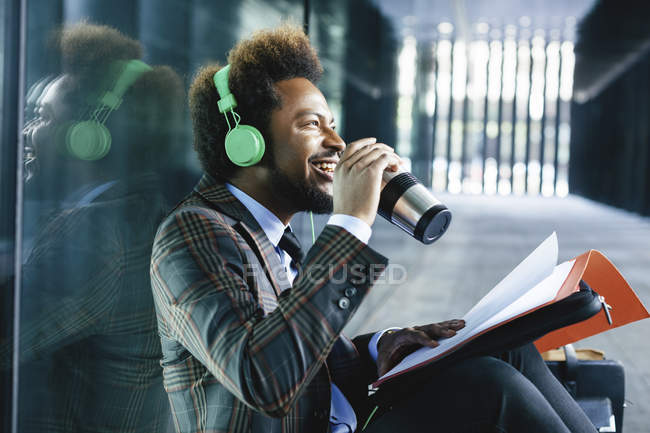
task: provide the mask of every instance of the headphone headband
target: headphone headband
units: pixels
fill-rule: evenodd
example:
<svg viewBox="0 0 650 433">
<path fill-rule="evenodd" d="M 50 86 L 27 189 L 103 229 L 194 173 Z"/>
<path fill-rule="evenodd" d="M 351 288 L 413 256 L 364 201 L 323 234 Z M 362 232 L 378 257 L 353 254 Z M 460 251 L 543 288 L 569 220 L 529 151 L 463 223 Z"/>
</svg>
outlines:
<svg viewBox="0 0 650 433">
<path fill-rule="evenodd" d="M 218 105 L 220 113 L 224 113 L 237 107 L 237 103 L 235 97 L 231 92 L 228 85 L 228 80 L 230 68 L 230 64 L 227 65 L 214 74 L 213 80 L 218 93 L 221 99 L 218 101 Z"/>
<path fill-rule="evenodd" d="M 142 75 L 147 72 L 153 70 L 150 66 L 138 59 L 134 59 L 126 61 L 117 61 L 112 64 L 110 68 L 109 74 L 116 72 L 119 74 L 115 80 L 112 89 L 108 90 L 99 98 L 99 102 L 113 110 L 117 109 L 121 103 L 123 96 L 133 83 Z"/>
</svg>

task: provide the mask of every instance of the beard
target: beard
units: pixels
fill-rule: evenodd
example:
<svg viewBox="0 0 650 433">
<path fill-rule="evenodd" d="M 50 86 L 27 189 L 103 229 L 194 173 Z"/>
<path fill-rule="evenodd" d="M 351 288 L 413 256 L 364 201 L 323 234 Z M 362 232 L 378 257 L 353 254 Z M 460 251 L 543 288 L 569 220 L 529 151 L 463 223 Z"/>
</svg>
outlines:
<svg viewBox="0 0 650 433">
<path fill-rule="evenodd" d="M 333 197 L 320 189 L 308 180 L 301 182 L 297 182 L 292 180 L 283 172 L 279 170 L 275 164 L 272 164 L 271 183 L 272 190 L 277 194 L 281 196 L 281 199 L 287 203 L 290 203 L 292 207 L 298 211 L 310 211 L 317 214 L 330 214 L 333 210 Z"/>
</svg>

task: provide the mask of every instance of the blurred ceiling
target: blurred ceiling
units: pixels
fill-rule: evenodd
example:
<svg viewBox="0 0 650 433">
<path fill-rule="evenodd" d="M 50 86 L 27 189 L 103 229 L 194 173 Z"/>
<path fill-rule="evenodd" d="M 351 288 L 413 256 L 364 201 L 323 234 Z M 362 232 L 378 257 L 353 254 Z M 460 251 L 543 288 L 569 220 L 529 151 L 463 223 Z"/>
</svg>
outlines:
<svg viewBox="0 0 650 433">
<path fill-rule="evenodd" d="M 591 8 L 595 2 L 594 0 L 373 0 L 384 14 L 392 19 L 397 30 L 403 35 L 413 35 L 419 40 L 427 40 L 437 37 L 437 25 L 442 22 L 450 22 L 455 26 L 457 37 L 471 39 L 473 27 L 479 23 L 487 23 L 492 27 L 503 28 L 508 25 L 529 26 L 533 31 L 538 29 L 568 31 L 564 38 L 572 39 L 576 21 L 580 20 Z"/>
<path fill-rule="evenodd" d="M 543 30 L 548 37 L 574 41 L 576 58 L 574 78 L 574 99 L 578 102 L 584 102 L 596 96 L 650 50 L 650 1 L 646 0 L 372 0 L 385 16 L 392 20 L 398 35 L 414 37 L 420 42 L 438 38 L 438 24 L 445 22 L 453 24 L 455 38 L 469 40 L 476 39 L 477 23 L 487 23 L 491 29 L 503 29 L 511 24 L 525 30 L 519 35 L 529 34 Z M 492 37 L 501 37 L 497 34 Z"/>
</svg>

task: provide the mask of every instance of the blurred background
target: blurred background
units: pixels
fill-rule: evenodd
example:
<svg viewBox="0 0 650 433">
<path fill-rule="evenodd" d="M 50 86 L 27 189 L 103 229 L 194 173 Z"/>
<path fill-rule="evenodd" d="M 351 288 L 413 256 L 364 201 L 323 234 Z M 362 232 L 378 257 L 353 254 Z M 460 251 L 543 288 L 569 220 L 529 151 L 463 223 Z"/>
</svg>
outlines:
<svg viewBox="0 0 650 433">
<path fill-rule="evenodd" d="M 406 280 L 377 284 L 345 331 L 350 335 L 391 326 L 406 326 L 461 316 L 554 230 L 558 233 L 562 261 L 594 248 L 603 252 L 617 265 L 647 307 L 650 303 L 650 150 L 650 25 L 650 4 L 639 0 L 399 0 L 0 0 L 0 81 L 3 88 L 0 166 L 0 431 L 75 430 L 66 420 L 111 407 L 117 420 L 131 406 L 138 412 L 126 415 L 130 431 L 173 430 L 168 418 L 152 416 L 146 405 L 160 402 L 157 360 L 144 331 L 133 344 L 144 351 L 125 354 L 120 345 L 151 324 L 153 312 L 146 283 L 150 239 L 160 218 L 193 187 L 202 173 L 194 153 L 184 94 L 198 66 L 212 60 L 224 63 L 229 49 L 241 38 L 289 19 L 305 27 L 326 71 L 320 84 L 346 142 L 371 135 L 395 147 L 414 174 L 450 208 L 454 218 L 446 235 L 431 246 L 423 246 L 378 217 L 370 244 L 406 269 Z M 639 322 L 577 344 L 606 350 L 606 357 L 623 361 L 627 376 L 626 432 L 650 432 L 650 343 L 650 323 Z M 63 127 L 43 133 L 57 150 L 59 135 L 71 135 L 70 125 L 101 115 L 113 138 L 108 158 L 94 158 L 36 152 L 39 126 L 59 122 Z M 78 107 L 95 106 L 99 83 L 120 81 L 108 73 L 113 57 L 123 60 L 137 58 L 154 67 L 125 88 L 123 105 L 107 115 Z M 134 57 L 127 48 L 97 49 L 87 40 L 102 41 L 99 30 L 78 43 L 60 33 L 79 24 L 110 26 L 141 47 Z M 135 356 L 150 357 L 130 384 L 120 383 Z M 291 223 L 305 245 L 312 243 L 307 217 L 300 215 Z M 77 410 L 66 392 L 85 400 L 86 409 Z M 121 371 L 115 379 L 92 363 L 99 358 L 103 368 Z M 133 215 L 133 204 L 148 210 Z M 105 387 L 89 385 L 99 376 Z M 65 75 L 73 77 L 71 85 L 58 79 Z M 74 381 L 60 375 L 61 370 L 74 375 Z M 88 61 L 83 47 L 96 55 Z M 327 218 L 316 217 L 317 229 Z"/>
</svg>

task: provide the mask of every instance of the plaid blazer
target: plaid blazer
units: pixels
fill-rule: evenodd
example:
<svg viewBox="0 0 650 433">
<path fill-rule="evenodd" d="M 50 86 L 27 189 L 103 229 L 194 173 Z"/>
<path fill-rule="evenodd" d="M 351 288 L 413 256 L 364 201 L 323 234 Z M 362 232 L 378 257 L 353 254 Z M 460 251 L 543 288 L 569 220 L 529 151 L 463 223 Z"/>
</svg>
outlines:
<svg viewBox="0 0 650 433">
<path fill-rule="evenodd" d="M 340 336 L 343 328 L 386 265 L 388 261 L 341 227 L 327 225 L 304 258 L 302 270 L 291 289 L 279 258 L 273 246 L 248 210 L 220 183 L 205 174 L 192 194 L 179 204 L 160 226 L 154 243 L 151 266 L 151 276 L 163 354 L 162 361 L 164 383 L 171 405 L 176 428 L 180 432 L 328 432 L 332 380 L 341 389 L 361 417 L 368 384 L 376 377 L 376 366 L 368 362 L 367 347 L 368 335 L 353 341 Z"/>
</svg>

